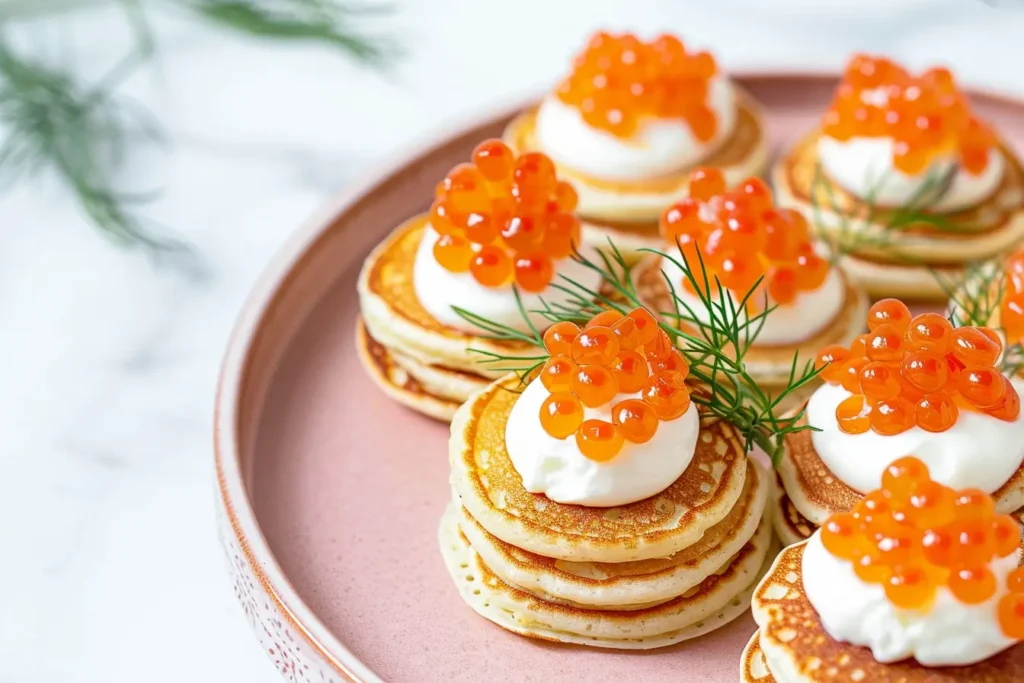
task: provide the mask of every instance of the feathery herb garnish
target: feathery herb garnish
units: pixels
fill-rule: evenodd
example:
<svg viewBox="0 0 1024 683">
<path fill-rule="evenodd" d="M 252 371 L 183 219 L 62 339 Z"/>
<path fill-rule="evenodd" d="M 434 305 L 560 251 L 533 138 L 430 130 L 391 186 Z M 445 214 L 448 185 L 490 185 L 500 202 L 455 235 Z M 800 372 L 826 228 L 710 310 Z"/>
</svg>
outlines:
<svg viewBox="0 0 1024 683">
<path fill-rule="evenodd" d="M 709 391 L 691 393 L 691 399 L 711 414 L 735 425 L 744 436 L 746 448 L 756 445 L 766 452 L 776 465 L 783 452 L 785 435 L 812 428 L 798 423 L 804 410 L 784 419 L 777 416 L 778 407 L 790 396 L 813 382 L 818 373 L 812 360 L 802 363 L 795 352 L 786 387 L 773 398 L 757 385 L 746 369 L 744 357 L 750 345 L 755 339 L 771 309 L 749 317 L 740 312 L 759 289 L 760 280 L 738 301 L 714 278 L 714 294 L 703 259 L 698 253 L 700 276 L 696 276 L 681 249 L 678 257 L 648 248 L 650 253 L 672 261 L 683 270 L 707 315 L 703 318 L 668 282 L 674 310 L 662 313 L 661 326 L 684 355 L 690 366 L 689 376 Z M 569 296 L 569 303 L 554 305 L 542 300 L 538 309 L 532 311 L 552 323 L 563 321 L 582 323 L 608 307 L 624 314 L 637 307 L 645 306 L 635 286 L 630 267 L 614 244 L 609 241 L 610 255 L 599 251 L 597 261 L 577 252 L 572 258 L 600 276 L 605 288 L 594 290 L 563 274 L 550 285 Z M 521 332 L 461 309 L 454 309 L 462 318 L 484 331 L 488 338 L 524 342 L 544 350 L 542 334 L 531 324 L 529 333 Z M 544 363 L 548 356 L 544 352 L 526 359 L 487 353 L 485 363 L 504 362 L 506 370 L 516 370 L 522 379 Z M 525 321 L 529 319 L 517 291 L 516 296 Z"/>
<path fill-rule="evenodd" d="M 84 84 L 69 68 L 43 63 L 20 54 L 0 35 L 0 126 L 4 131 L 0 144 L 0 182 L 6 186 L 51 170 L 66 184 L 90 220 L 117 244 L 142 248 L 156 258 L 189 252 L 185 243 L 159 234 L 154 223 L 139 216 L 136 209 L 150 199 L 154 193 L 130 193 L 117 190 L 117 178 L 130 145 L 140 139 L 160 139 L 160 128 L 149 114 L 118 99 L 115 94 L 120 83 L 151 57 L 156 47 L 146 19 L 144 5 L 184 8 L 224 28 L 270 39 L 323 43 L 339 49 L 361 63 L 381 67 L 398 53 L 387 39 L 366 36 L 355 29 L 352 22 L 364 16 L 389 12 L 387 7 L 351 7 L 332 0 L 279 0 L 268 5 L 257 0 L 190 0 L 183 4 L 114 0 L 122 7 L 135 35 L 136 47 L 105 76 L 93 84 Z M 40 15 L 39 3 L 25 3 L 4 9 L 3 18 L 9 20 L 20 14 Z M 69 8 L 58 5 L 45 8 L 52 12 Z"/>
</svg>

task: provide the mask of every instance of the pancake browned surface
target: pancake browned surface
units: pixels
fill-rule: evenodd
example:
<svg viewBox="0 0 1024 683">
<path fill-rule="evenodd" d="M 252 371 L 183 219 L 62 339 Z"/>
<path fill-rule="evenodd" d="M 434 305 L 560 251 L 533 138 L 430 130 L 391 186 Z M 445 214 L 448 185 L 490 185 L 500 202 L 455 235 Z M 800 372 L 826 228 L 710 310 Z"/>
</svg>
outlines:
<svg viewBox="0 0 1024 683">
<path fill-rule="evenodd" d="M 778 537 L 784 546 L 792 545 L 808 539 L 818 527 L 805 518 L 794 505 L 786 493 L 779 479 L 776 484 L 772 506 L 772 522 Z"/>
<path fill-rule="evenodd" d="M 799 512 L 810 522 L 819 526 L 833 513 L 850 511 L 863 496 L 834 475 L 820 458 L 813 445 L 813 432 L 808 429 L 787 434 L 786 447 L 778 466 L 778 472 L 788 496 Z M 1006 514 L 1016 511 L 1024 505 L 1024 466 L 1021 466 L 1009 480 L 992 495 L 998 512 Z M 807 425 L 805 414 L 796 425 Z"/>
<path fill-rule="evenodd" d="M 513 376 L 499 381 L 478 394 L 460 408 L 453 421 L 449 452 L 452 482 L 466 509 L 486 530 L 503 541 L 541 555 L 575 561 L 622 562 L 668 556 L 698 541 L 705 531 L 722 520 L 740 498 L 746 474 L 746 459 L 743 441 L 733 426 L 712 417 L 703 417 L 693 459 L 680 478 L 660 494 L 631 504 L 607 509 L 555 503 L 542 495 L 526 492 L 505 448 L 505 425 L 518 394 L 519 379 Z"/>
<path fill-rule="evenodd" d="M 823 347 L 832 344 L 848 344 L 863 331 L 868 308 L 867 298 L 862 291 L 847 282 L 843 302 L 831 320 L 825 322 L 813 336 L 795 345 L 773 345 L 753 344 L 747 350 L 744 359 L 748 371 L 764 388 L 787 386 L 795 352 L 804 360 L 812 360 Z M 671 293 L 660 269 L 660 259 L 650 258 L 642 262 L 637 268 L 636 283 L 645 303 L 653 310 L 663 313 L 675 311 Z"/>
<path fill-rule="evenodd" d="M 357 322 L 356 335 L 356 346 L 361 362 L 374 382 L 391 398 L 408 407 L 441 421 L 450 421 L 462 402 L 432 394 L 403 368 L 396 364 L 386 348 L 371 337 L 361 319 Z"/>
<path fill-rule="evenodd" d="M 811 603 L 807 599 L 802 580 L 802 558 L 805 543 L 784 549 L 754 593 L 752 604 L 754 617 L 760 628 L 760 647 L 766 661 L 778 680 L 816 682 L 855 681 L 917 683 L 990 683 L 1024 680 L 1024 645 L 1018 644 L 982 662 L 964 667 L 926 668 L 911 660 L 888 664 L 877 663 L 869 649 L 838 642 L 828 635 Z"/>
<path fill-rule="evenodd" d="M 621 649 L 647 649 L 669 645 L 704 634 L 722 626 L 746 611 L 753 586 L 770 564 L 772 543 L 770 525 L 764 520 L 753 538 L 729 561 L 728 565 L 682 595 L 656 606 L 630 611 L 595 610 L 547 602 L 505 583 L 492 573 L 471 548 L 467 538 L 451 522 L 454 516 L 450 511 L 442 521 L 439 538 L 446 565 L 464 600 L 479 614 L 511 631 L 539 639 Z"/>
<path fill-rule="evenodd" d="M 752 460 L 748 460 L 746 480 L 743 495 L 726 517 L 706 531 L 698 541 L 669 557 L 618 563 L 572 562 L 550 558 L 525 551 L 492 536 L 462 508 L 460 525 L 472 546 L 490 570 L 506 583 L 547 601 L 585 606 L 591 609 L 633 609 L 632 605 L 652 605 L 679 596 L 725 565 L 753 536 L 761 522 L 770 486 L 768 475 Z"/>
<path fill-rule="evenodd" d="M 740 683 L 776 683 L 776 680 L 769 670 L 760 646 L 760 631 L 758 630 L 753 635 L 745 647 L 741 656 Z"/>
</svg>

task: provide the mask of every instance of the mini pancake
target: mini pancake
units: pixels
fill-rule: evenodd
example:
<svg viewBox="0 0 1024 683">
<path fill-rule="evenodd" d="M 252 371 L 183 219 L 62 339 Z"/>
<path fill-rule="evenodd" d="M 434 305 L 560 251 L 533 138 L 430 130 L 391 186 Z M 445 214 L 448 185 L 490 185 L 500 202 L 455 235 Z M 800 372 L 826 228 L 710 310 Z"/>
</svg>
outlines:
<svg viewBox="0 0 1024 683">
<path fill-rule="evenodd" d="M 845 289 L 844 302 L 832 319 L 828 321 L 810 338 L 796 345 L 751 345 L 744 358 L 748 373 L 766 390 L 781 388 L 788 384 L 795 351 L 804 362 L 814 359 L 821 348 L 831 344 L 849 345 L 863 330 L 869 304 L 864 292 L 847 282 Z M 650 308 L 663 314 L 674 311 L 674 305 L 669 288 L 659 267 L 660 259 L 655 255 L 641 263 L 636 269 L 637 288 Z"/>
<path fill-rule="evenodd" d="M 746 482 L 741 498 L 724 519 L 706 531 L 698 541 L 670 557 L 619 563 L 568 562 L 526 552 L 492 536 L 461 507 L 460 527 L 475 551 L 490 570 L 505 583 L 546 601 L 579 606 L 590 609 L 634 609 L 664 602 L 684 593 L 724 566 L 753 536 L 762 520 L 771 480 L 758 464 L 748 458 Z"/>
<path fill-rule="evenodd" d="M 413 263 L 429 217 L 425 215 L 420 215 L 399 226 L 366 258 L 357 286 L 363 320 L 370 336 L 386 348 L 393 349 L 423 365 L 461 371 L 482 377 L 493 379 L 505 373 L 490 370 L 479 362 L 485 357 L 473 350 L 509 356 L 534 354 L 535 349 L 526 343 L 490 340 L 446 326 L 428 314 L 416 295 L 413 283 Z"/>
<path fill-rule="evenodd" d="M 431 392 L 405 369 L 396 363 L 394 358 L 384 346 L 370 337 L 361 318 L 357 323 L 356 332 L 356 347 L 362 364 L 375 384 L 390 398 L 416 411 L 441 421 L 450 422 L 462 401 L 442 397 Z"/>
<path fill-rule="evenodd" d="M 772 520 L 777 536 L 785 547 L 808 539 L 818 527 L 810 522 L 797 510 L 783 488 L 781 481 L 776 474 L 776 482 L 771 503 Z"/>
<path fill-rule="evenodd" d="M 600 611 L 546 602 L 506 584 L 493 574 L 474 551 L 457 526 L 458 517 L 451 508 L 443 519 L 439 531 L 439 540 L 446 565 L 463 599 L 480 615 L 515 633 L 544 640 L 618 649 L 648 649 L 670 645 L 708 633 L 743 614 L 749 607 L 750 590 L 770 564 L 772 541 L 770 523 L 763 521 L 754 536 L 720 572 L 713 574 L 685 594 L 653 607 L 629 611 Z"/>
<path fill-rule="evenodd" d="M 423 386 L 430 393 L 436 396 L 454 401 L 460 404 L 470 395 L 479 391 L 489 385 L 490 381 L 475 374 L 461 370 L 454 370 L 438 366 L 424 364 L 396 349 L 390 349 L 388 352 L 395 364 Z"/>
<path fill-rule="evenodd" d="M 811 430 L 804 430 L 786 435 L 785 448 L 777 470 L 787 495 L 797 510 L 812 524 L 820 526 L 831 514 L 850 511 L 863 496 L 838 478 L 831 472 L 814 449 Z M 992 494 L 998 513 L 1007 514 L 1016 511 L 1024 506 L 1024 465 L 1022 465 L 1006 483 Z M 806 415 L 796 425 L 807 425 Z"/>
<path fill-rule="evenodd" d="M 772 177 L 778 204 L 798 209 L 810 219 L 821 236 L 842 246 L 845 253 L 839 264 L 872 295 L 927 299 L 944 299 L 944 293 L 928 269 L 939 269 L 952 278 L 970 262 L 992 258 L 1024 240 L 1024 169 L 1012 151 L 1002 143 L 999 148 L 1005 160 L 1006 171 L 1001 184 L 992 195 L 976 206 L 937 215 L 949 228 L 920 224 L 894 231 L 885 228 L 897 210 L 871 206 L 828 179 L 819 169 L 816 146 L 820 131 L 815 130 L 803 138 L 774 167 Z"/>
<path fill-rule="evenodd" d="M 636 181 L 609 180 L 597 178 L 561 164 L 557 165 L 559 176 L 571 182 L 579 195 L 578 213 L 583 223 L 584 243 L 606 248 L 609 237 L 622 252 L 632 252 L 642 247 L 659 245 L 658 221 L 663 210 L 688 194 L 689 174 L 697 166 L 712 166 L 722 169 L 730 186 L 748 177 L 759 175 L 765 170 L 768 153 L 761 108 L 751 96 L 737 86 L 737 119 L 733 134 L 705 160 L 662 176 Z M 522 113 L 509 124 L 504 135 L 505 143 L 518 152 L 538 149 L 535 128 L 537 109 L 536 105 Z"/>
<path fill-rule="evenodd" d="M 740 677 L 740 683 L 776 683 L 776 680 L 769 669 L 760 646 L 760 631 L 758 630 L 753 635 L 745 647 L 741 656 Z"/>
<path fill-rule="evenodd" d="M 765 663 L 776 679 L 789 682 L 804 681 L 809 682 L 862 681 L 914 683 L 989 683 L 1024 679 L 1024 645 L 1017 644 L 986 660 L 970 666 L 931 668 L 922 666 L 912 659 L 886 664 L 876 662 L 869 649 L 835 641 L 825 630 L 816 612 L 806 596 L 801 573 L 804 543 L 784 549 L 753 594 L 752 608 L 754 618 L 760 628 L 758 643 Z"/>
<path fill-rule="evenodd" d="M 678 480 L 658 495 L 620 507 L 598 508 L 555 503 L 543 495 L 526 492 L 505 448 L 505 426 L 521 386 L 517 377 L 511 376 L 496 382 L 463 405 L 453 419 L 449 454 L 452 484 L 469 513 L 489 533 L 507 543 L 539 555 L 578 562 L 621 562 L 667 557 L 698 541 L 706 531 L 725 518 L 740 498 L 745 483 L 747 463 L 744 444 L 735 427 L 713 417 L 703 416 L 693 460 Z"/>
</svg>

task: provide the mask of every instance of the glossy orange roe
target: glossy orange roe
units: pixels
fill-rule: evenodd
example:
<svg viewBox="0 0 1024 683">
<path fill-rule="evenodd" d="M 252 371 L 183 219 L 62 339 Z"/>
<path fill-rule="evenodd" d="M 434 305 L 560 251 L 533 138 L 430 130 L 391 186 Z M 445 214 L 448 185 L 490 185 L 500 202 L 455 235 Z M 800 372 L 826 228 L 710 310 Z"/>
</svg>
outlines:
<svg viewBox="0 0 1024 683">
<path fill-rule="evenodd" d="M 1000 324 L 1010 344 L 1014 344 L 1024 341 L 1024 249 L 1019 249 L 1008 256 L 1005 262 L 1004 279 L 1002 286 L 1002 299 L 1000 303 Z"/>
<path fill-rule="evenodd" d="M 545 347 L 551 356 L 540 370 L 539 379 L 550 393 L 540 409 L 540 422 L 547 433 L 562 440 L 574 434 L 581 453 L 595 461 L 606 461 L 618 454 L 625 442 L 644 443 L 654 437 L 660 421 L 676 419 L 687 411 L 691 402 L 685 380 L 689 372 L 689 365 L 649 311 L 640 307 L 625 315 L 611 309 L 597 314 L 582 329 L 570 322 L 556 323 L 544 335 Z M 611 422 L 598 419 L 584 420 L 584 408 L 599 408 L 611 405 Z M 621 394 L 639 394 L 638 398 L 615 399 Z"/>
<path fill-rule="evenodd" d="M 965 96 L 958 88 L 950 71 L 940 67 L 930 69 L 919 75 L 911 75 L 901 66 L 886 58 L 855 55 L 848 64 L 823 123 L 824 134 L 842 141 L 857 137 L 888 137 L 894 140 L 894 164 L 897 169 L 911 175 L 920 174 L 928 168 L 936 156 L 955 153 L 965 170 L 972 174 L 980 174 L 987 167 L 990 150 L 996 145 L 995 135 L 974 114 Z"/>
<path fill-rule="evenodd" d="M 1003 348 L 1000 339 L 991 329 L 967 326 L 956 328 L 938 313 L 927 313 L 913 317 L 906 305 L 895 299 L 885 299 L 873 305 L 868 316 L 869 333 L 861 335 L 849 348 L 832 344 L 820 350 L 816 363 L 823 379 L 834 385 L 841 385 L 853 394 L 836 408 L 837 423 L 842 431 L 855 435 L 871 430 L 884 435 L 898 434 L 916 425 L 929 432 L 943 432 L 955 424 L 961 409 L 979 412 L 1007 421 L 1016 420 L 1020 410 L 1019 398 L 1013 384 L 995 367 Z"/>
<path fill-rule="evenodd" d="M 829 272 L 829 264 L 814 251 L 807 222 L 803 215 L 793 209 L 773 207 L 770 190 L 760 179 L 750 177 L 733 190 L 727 191 L 723 174 L 715 168 L 697 168 L 690 177 L 690 196 L 668 208 L 662 215 L 660 225 L 662 235 L 669 243 L 677 244 L 700 288 L 715 291 L 715 280 L 731 291 L 737 303 L 747 295 L 763 276 L 762 286 L 773 302 L 784 305 L 793 303 L 801 292 L 813 291 L 822 286 Z M 755 293 L 747 302 L 754 308 L 764 305 L 763 293 Z M 688 277 L 680 285 L 693 293 L 696 289 Z M 702 282 L 701 263 L 708 275 L 709 283 Z"/>
<path fill-rule="evenodd" d="M 620 138 L 628 138 L 634 134 L 644 117 L 684 120 L 700 142 L 711 141 L 718 129 L 719 121 L 707 104 L 709 81 L 719 71 L 715 59 L 707 52 L 688 52 L 678 38 L 667 34 L 647 43 L 630 34 L 615 35 L 599 32 L 592 37 L 584 50 L 575 57 L 572 73 L 556 88 L 556 96 L 566 104 L 576 107 L 588 125 L 608 132 Z"/>
<path fill-rule="evenodd" d="M 476 281 L 487 287 L 501 287 L 513 283 L 526 292 L 542 292 L 554 276 L 554 263 L 570 255 L 580 239 L 580 225 L 575 213 L 577 194 L 567 182 L 558 180 L 554 165 L 547 156 L 534 152 L 525 153 L 517 157 L 501 140 L 488 140 L 475 147 L 471 162 L 457 165 L 438 186 L 430 214 L 430 224 L 440 236 L 433 248 L 434 257 L 441 266 L 451 272 L 470 272 Z"/>
<path fill-rule="evenodd" d="M 981 603 L 995 595 L 997 584 L 990 565 L 994 559 L 1008 557 L 1017 551 L 1021 534 L 1020 525 L 1010 516 L 996 514 L 991 497 L 975 489 L 956 491 L 932 480 L 926 465 L 909 455 L 892 463 L 883 475 L 881 488 L 871 492 L 856 504 L 852 512 L 832 515 L 821 528 L 821 540 L 827 551 L 839 559 L 850 562 L 856 574 L 865 582 L 883 586 L 886 596 L 893 605 L 907 609 L 928 609 L 938 587 L 946 587 L 956 599 L 965 604 Z M 1024 628 L 1024 610 L 1017 610 L 1018 602 L 1011 592 L 1001 600 L 1000 622 L 1006 635 Z M 1009 590 L 1024 590 L 1024 577 L 1018 569 L 1008 579 Z"/>
</svg>

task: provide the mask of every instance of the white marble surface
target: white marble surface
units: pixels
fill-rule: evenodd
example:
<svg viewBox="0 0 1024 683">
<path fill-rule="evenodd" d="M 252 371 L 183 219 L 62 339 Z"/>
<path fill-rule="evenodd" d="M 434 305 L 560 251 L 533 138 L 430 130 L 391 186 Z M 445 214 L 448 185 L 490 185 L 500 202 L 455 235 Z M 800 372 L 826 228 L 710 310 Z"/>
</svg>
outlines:
<svg viewBox="0 0 1024 683">
<path fill-rule="evenodd" d="M 218 366 L 234 316 L 263 265 L 288 233 L 330 196 L 412 139 L 480 108 L 548 84 L 591 28 L 672 29 L 714 48 L 728 66 L 838 66 L 854 48 L 888 52 L 917 65 L 948 60 L 966 80 L 1024 92 L 1024 5 L 1008 0 L 993 5 L 977 0 L 847 0 L 567 1 L 398 0 L 399 13 L 386 24 L 406 47 L 406 58 L 387 76 L 363 70 L 323 48 L 275 46 L 198 26 L 176 12 L 151 15 L 161 49 L 157 61 L 126 84 L 122 91 L 156 113 L 170 133 L 166 149 L 148 149 L 133 157 L 125 185 L 163 191 L 143 212 L 192 242 L 205 267 L 205 277 L 167 267 L 156 269 L 140 255 L 118 250 L 98 237 L 63 190 L 47 176 L 0 195 L 0 558 L 0 683 L 79 682 L 276 681 L 276 673 L 257 646 L 230 590 L 212 523 L 211 409 Z M 101 9 L 12 27 L 20 45 L 75 61 L 86 73 L 100 74 L 128 44 L 121 15 Z"/>
</svg>

